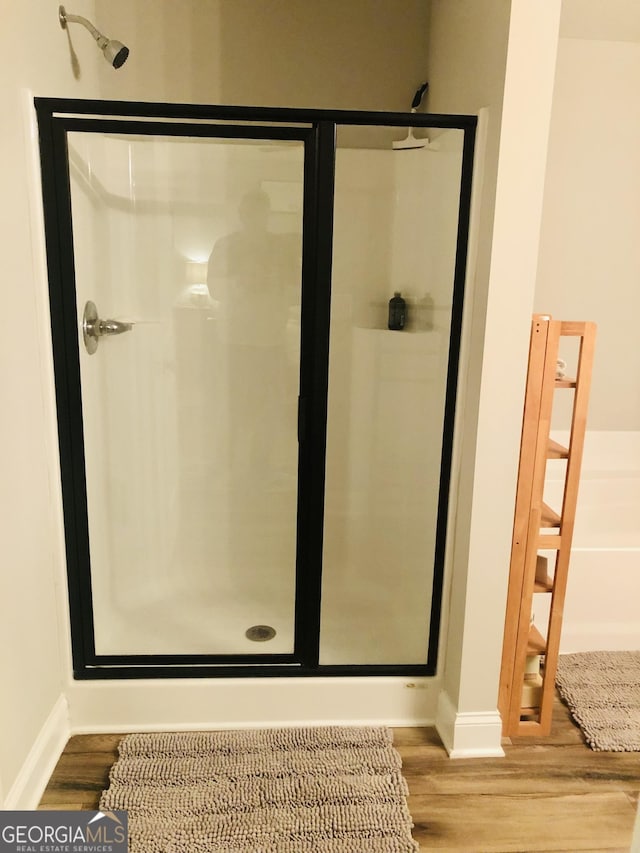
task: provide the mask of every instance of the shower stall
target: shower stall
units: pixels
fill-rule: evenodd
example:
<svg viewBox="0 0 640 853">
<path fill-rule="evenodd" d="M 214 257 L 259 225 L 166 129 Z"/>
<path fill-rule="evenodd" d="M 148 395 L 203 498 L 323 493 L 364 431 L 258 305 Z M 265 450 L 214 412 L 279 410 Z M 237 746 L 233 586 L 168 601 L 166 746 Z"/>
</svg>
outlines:
<svg viewBox="0 0 640 853">
<path fill-rule="evenodd" d="M 476 117 L 36 99 L 40 139 L 74 670 L 76 678 L 434 673 L 437 658 Z M 402 332 L 387 329 L 388 300 L 397 290 L 406 301 L 407 322 Z M 422 145 L 394 151 L 410 126 Z"/>
</svg>

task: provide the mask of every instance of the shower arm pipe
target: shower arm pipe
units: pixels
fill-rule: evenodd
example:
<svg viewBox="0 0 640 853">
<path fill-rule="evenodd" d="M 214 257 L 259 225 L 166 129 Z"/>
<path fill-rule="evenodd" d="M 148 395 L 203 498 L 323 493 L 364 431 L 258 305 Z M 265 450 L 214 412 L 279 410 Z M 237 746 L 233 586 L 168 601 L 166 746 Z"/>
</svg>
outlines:
<svg viewBox="0 0 640 853">
<path fill-rule="evenodd" d="M 93 24 L 89 20 L 82 16 L 68 13 L 64 10 L 64 7 L 60 7 L 59 14 L 60 22 L 62 27 L 65 29 L 68 23 L 79 23 L 87 29 L 95 40 L 100 48 L 103 49 L 108 44 L 109 39 L 99 32 Z"/>
</svg>

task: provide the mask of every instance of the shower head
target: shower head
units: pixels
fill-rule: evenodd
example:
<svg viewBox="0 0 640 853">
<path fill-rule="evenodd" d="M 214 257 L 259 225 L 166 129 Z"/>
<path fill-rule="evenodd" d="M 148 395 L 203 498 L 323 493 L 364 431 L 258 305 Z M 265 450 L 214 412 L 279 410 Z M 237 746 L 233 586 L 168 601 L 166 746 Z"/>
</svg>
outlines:
<svg viewBox="0 0 640 853">
<path fill-rule="evenodd" d="M 67 28 L 68 23 L 79 23 L 87 29 L 95 40 L 110 65 L 117 69 L 121 67 L 127 59 L 129 54 L 129 49 L 123 44 L 116 40 L 109 39 L 103 35 L 85 18 L 81 16 L 66 13 L 64 6 L 59 6 L 58 15 L 60 24 L 63 29 Z"/>
<path fill-rule="evenodd" d="M 111 65 L 116 69 L 121 67 L 127 59 L 129 54 L 129 48 L 117 40 L 108 40 L 107 44 L 102 48 L 104 56 Z"/>
<path fill-rule="evenodd" d="M 420 149 L 428 147 L 429 143 L 428 137 L 418 138 L 414 135 L 414 131 L 413 127 L 408 127 L 407 135 L 404 139 L 397 141 L 395 139 L 392 143 L 393 150 L 401 150 Z"/>
<path fill-rule="evenodd" d="M 409 127 L 406 138 L 402 140 L 392 142 L 392 149 L 397 150 L 419 149 L 429 146 L 429 138 L 419 138 L 415 137 L 413 127 Z M 429 87 L 428 82 L 424 82 L 418 89 L 415 94 L 411 106 L 411 113 L 415 114 L 420 106 L 423 98 Z"/>
</svg>

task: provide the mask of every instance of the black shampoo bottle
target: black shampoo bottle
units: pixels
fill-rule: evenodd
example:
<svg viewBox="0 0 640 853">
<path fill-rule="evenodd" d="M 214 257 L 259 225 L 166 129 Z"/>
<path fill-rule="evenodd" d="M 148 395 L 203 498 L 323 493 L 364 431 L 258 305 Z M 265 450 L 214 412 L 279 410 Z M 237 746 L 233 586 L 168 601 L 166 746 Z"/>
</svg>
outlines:
<svg viewBox="0 0 640 853">
<path fill-rule="evenodd" d="M 393 297 L 389 301 L 388 326 L 389 330 L 403 330 L 406 323 L 406 303 L 399 292 L 395 292 Z"/>
</svg>

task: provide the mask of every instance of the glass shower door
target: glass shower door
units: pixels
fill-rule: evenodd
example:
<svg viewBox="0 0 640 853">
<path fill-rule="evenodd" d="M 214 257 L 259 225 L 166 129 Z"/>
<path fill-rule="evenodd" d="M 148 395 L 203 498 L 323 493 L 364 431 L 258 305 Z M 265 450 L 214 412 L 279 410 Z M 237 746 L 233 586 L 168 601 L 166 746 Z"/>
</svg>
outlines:
<svg viewBox="0 0 640 853">
<path fill-rule="evenodd" d="M 299 385 L 304 142 L 303 138 L 237 138 L 227 130 L 222 137 L 71 131 L 67 134 L 71 198 L 94 643 L 96 656 L 290 655 L 294 652 L 298 470 L 297 424 Z"/>
<path fill-rule="evenodd" d="M 358 674 L 435 674 L 437 663 L 476 117 L 37 98 L 61 474 L 74 676 L 78 678 L 270 677 Z M 388 328 L 388 303 L 396 290 L 405 298 L 405 326 Z M 408 125 L 416 129 L 411 147 L 405 146 Z"/>
</svg>

